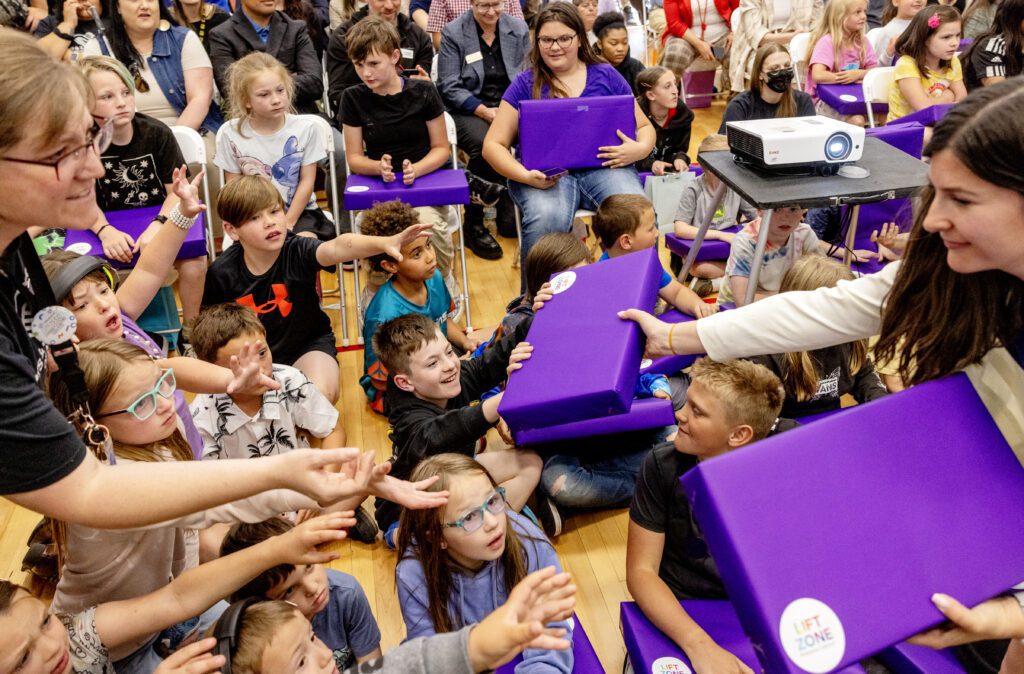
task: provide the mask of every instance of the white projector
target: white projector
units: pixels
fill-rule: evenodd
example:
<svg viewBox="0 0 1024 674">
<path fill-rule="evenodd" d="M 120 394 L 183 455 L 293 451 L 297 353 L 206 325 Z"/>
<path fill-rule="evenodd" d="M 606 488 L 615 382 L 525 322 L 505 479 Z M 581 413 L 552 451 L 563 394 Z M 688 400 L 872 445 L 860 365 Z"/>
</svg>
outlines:
<svg viewBox="0 0 1024 674">
<path fill-rule="evenodd" d="M 775 172 L 833 174 L 844 164 L 856 161 L 862 156 L 865 134 L 864 128 L 821 116 L 809 117 L 778 118 L 727 123 L 727 137 L 730 148 L 738 160 L 746 162 L 759 168 Z"/>
</svg>

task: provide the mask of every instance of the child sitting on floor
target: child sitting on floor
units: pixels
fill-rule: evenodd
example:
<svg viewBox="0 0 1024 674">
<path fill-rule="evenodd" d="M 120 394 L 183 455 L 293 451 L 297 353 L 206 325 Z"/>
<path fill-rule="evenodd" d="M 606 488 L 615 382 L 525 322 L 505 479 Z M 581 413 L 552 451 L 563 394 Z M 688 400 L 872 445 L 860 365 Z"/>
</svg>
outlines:
<svg viewBox="0 0 1024 674">
<path fill-rule="evenodd" d="M 375 294 L 365 310 L 363 326 L 364 344 L 364 373 L 360 381 L 374 411 L 382 413 L 383 396 L 387 380 L 387 371 L 380 364 L 373 347 L 373 336 L 381 323 L 408 313 L 423 314 L 435 322 L 448 340 L 463 352 L 471 352 L 478 344 L 479 340 L 471 339 L 461 326 L 456 325 L 449 331 L 449 321 L 458 311 L 440 271 L 431 237 L 425 233 L 402 247 L 400 261 L 386 254 L 375 255 L 368 260 L 371 270 L 381 271 L 391 275 Z M 377 204 L 364 213 L 360 227 L 362 233 L 385 238 L 396 235 L 417 224 L 417 211 L 401 201 L 396 200 Z"/>
<path fill-rule="evenodd" d="M 604 250 L 600 260 L 608 259 L 634 252 L 646 250 L 658 245 L 658 233 L 653 206 L 645 197 L 637 195 L 613 195 L 605 199 L 600 205 L 593 220 L 593 229 Z M 668 272 L 663 270 L 659 288 L 659 297 L 671 306 L 688 315 L 700 318 L 717 312 L 717 306 L 703 302 L 697 294 L 674 279 Z"/>
<path fill-rule="evenodd" d="M 509 369 L 519 367 L 519 361 L 528 358 L 532 347 L 522 341 L 533 321 L 525 321 L 476 359 L 460 360 L 436 324 L 425 315 L 412 313 L 382 323 L 373 339 L 376 353 L 389 373 L 383 408 L 390 424 L 393 447 L 391 476 L 406 479 L 422 458 L 450 451 L 474 457 L 477 443 L 499 419 L 497 410 L 502 398 L 500 393 L 480 402 L 480 396 L 507 380 Z M 477 459 L 506 490 L 509 503 L 514 510 L 520 511 L 537 485 L 541 469 L 541 458 L 532 451 L 509 448 L 476 454 Z M 399 513 L 399 505 L 382 499 L 376 499 L 377 524 L 385 534 L 385 540 L 392 546 Z"/>
<path fill-rule="evenodd" d="M 765 437 L 774 429 L 785 396 L 779 379 L 764 367 L 747 361 L 715 362 L 703 357 L 693 365 L 687 402 L 676 418 L 680 427 L 673 443 L 666 443 L 650 451 L 641 468 L 629 514 L 627 549 L 627 587 L 646 617 L 687 653 L 695 671 L 751 673 L 736 657 L 716 644 L 687 614 L 678 601 L 684 599 L 727 599 L 725 588 L 679 484 L 679 478 L 699 461 L 721 455 Z"/>
<path fill-rule="evenodd" d="M 339 671 L 381 656 L 380 642 L 381 634 L 363 589 L 353 576 L 318 564 L 290 564 L 284 563 L 265 570 L 234 592 L 230 601 L 237 601 L 250 597 L 258 597 L 289 602 L 312 624 L 313 632 L 332 652 L 335 665 Z M 283 518 L 277 517 L 259 523 L 235 525 L 227 534 L 221 546 L 221 556 L 227 556 L 288 534 L 294 527 Z"/>
<path fill-rule="evenodd" d="M 228 182 L 220 192 L 217 205 L 227 236 L 241 245 L 232 246 L 216 259 L 209 269 L 203 300 L 203 306 L 234 301 L 254 309 L 266 331 L 267 343 L 277 362 L 293 366 L 304 374 L 333 405 L 338 400 L 340 372 L 334 334 L 329 317 L 320 307 L 317 286 L 318 273 L 343 262 L 383 253 L 402 260 L 401 248 L 430 231 L 430 225 L 417 225 L 388 238 L 344 234 L 328 242 L 295 235 L 289 231 L 282 196 L 266 177 L 245 175 Z"/>
<path fill-rule="evenodd" d="M 711 202 L 715 192 L 721 183 L 715 175 L 705 171 L 683 187 L 674 219 L 674 232 L 677 237 L 692 240 L 696 238 L 702 219 L 711 207 Z M 751 220 L 756 216 L 756 210 L 731 189 L 727 187 L 721 202 L 716 208 L 704 240 L 719 240 L 730 244 L 737 233 L 724 230 L 744 221 Z M 718 289 L 711 281 L 722 278 L 725 270 L 725 261 L 708 260 L 694 262 L 688 273 L 699 280 L 692 289 L 700 296 L 706 296 Z M 713 134 L 702 139 L 697 152 L 726 151 L 730 149 L 725 134 Z M 676 253 L 670 253 L 670 268 L 676 276 L 682 271 L 683 261 Z"/>
</svg>

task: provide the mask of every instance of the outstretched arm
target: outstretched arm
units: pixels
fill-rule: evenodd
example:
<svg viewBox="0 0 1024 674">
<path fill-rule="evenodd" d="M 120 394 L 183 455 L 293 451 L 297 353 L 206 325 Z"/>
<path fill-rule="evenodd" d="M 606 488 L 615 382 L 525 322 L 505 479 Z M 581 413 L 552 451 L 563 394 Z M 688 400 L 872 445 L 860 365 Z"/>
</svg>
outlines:
<svg viewBox="0 0 1024 674">
<path fill-rule="evenodd" d="M 317 263 L 325 267 L 356 259 L 366 258 L 381 253 L 385 253 L 397 261 L 402 261 L 401 247 L 424 235 L 429 235 L 432 230 L 432 224 L 417 224 L 408 228 L 399 234 L 388 237 L 369 236 L 356 234 L 344 234 L 319 246 L 316 250 Z"/>
</svg>

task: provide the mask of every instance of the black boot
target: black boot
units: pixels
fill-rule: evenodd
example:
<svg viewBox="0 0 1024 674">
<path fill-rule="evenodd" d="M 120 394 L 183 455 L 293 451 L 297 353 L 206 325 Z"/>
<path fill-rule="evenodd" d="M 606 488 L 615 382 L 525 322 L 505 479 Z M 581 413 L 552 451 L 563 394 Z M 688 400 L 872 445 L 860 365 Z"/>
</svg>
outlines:
<svg viewBox="0 0 1024 674">
<path fill-rule="evenodd" d="M 465 246 L 480 258 L 490 260 L 496 260 L 501 258 L 503 254 L 502 248 L 483 224 L 482 207 L 475 204 L 468 204 L 466 208 L 466 216 L 463 225 L 463 234 Z"/>
<path fill-rule="evenodd" d="M 472 203 L 484 206 L 494 206 L 506 191 L 506 189 L 503 185 L 493 182 L 488 181 L 466 170 L 467 180 L 470 192 L 470 198 Z"/>
</svg>

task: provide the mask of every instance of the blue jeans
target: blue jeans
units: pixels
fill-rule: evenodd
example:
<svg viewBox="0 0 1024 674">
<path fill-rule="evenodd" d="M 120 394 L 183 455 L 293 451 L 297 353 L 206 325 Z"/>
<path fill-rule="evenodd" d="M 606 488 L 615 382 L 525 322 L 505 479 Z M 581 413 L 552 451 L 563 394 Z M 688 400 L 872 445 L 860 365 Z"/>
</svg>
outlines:
<svg viewBox="0 0 1024 674">
<path fill-rule="evenodd" d="M 614 507 L 628 505 L 633 496 L 637 475 L 648 452 L 657 445 L 662 443 L 675 426 L 583 439 L 559 446 L 557 454 L 546 454 L 540 482 L 544 491 L 558 507 L 581 508 Z M 553 494 L 555 482 L 564 476 L 565 480 L 561 488 Z"/>
<path fill-rule="evenodd" d="M 510 180 L 508 183 L 510 194 L 522 213 L 522 229 L 521 260 L 525 261 L 530 250 L 539 238 L 548 233 L 571 231 L 574 213 L 581 208 L 595 210 L 606 197 L 618 194 L 644 194 L 637 172 L 633 167 L 621 168 L 576 169 L 557 180 L 552 187 L 543 190 Z M 525 265 L 521 265 L 523 285 L 525 291 Z"/>
</svg>

